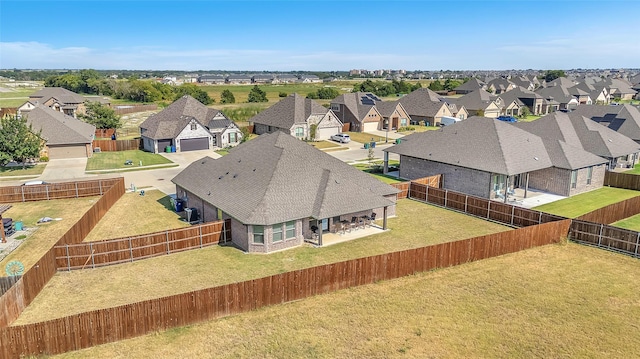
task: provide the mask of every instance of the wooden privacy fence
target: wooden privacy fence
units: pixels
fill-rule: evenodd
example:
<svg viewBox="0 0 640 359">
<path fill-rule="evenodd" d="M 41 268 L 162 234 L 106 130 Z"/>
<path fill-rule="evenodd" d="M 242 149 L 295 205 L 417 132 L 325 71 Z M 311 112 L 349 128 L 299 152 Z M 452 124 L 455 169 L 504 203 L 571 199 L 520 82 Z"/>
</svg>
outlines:
<svg viewBox="0 0 640 359">
<path fill-rule="evenodd" d="M 408 198 L 432 204 L 454 210 L 485 219 L 516 227 L 523 227 L 555 221 L 567 219 L 563 217 L 512 205 L 494 201 L 487 199 L 468 195 L 446 189 L 436 188 L 415 182 L 410 182 L 408 193 Z"/>
<path fill-rule="evenodd" d="M 578 220 L 573 220 L 571 224 L 569 235 L 570 239 L 579 243 L 595 246 L 599 248 L 618 252 L 640 258 L 640 233 L 635 231 L 625 229 L 611 226 L 604 224 Z"/>
<path fill-rule="evenodd" d="M 0 327 L 7 326 L 17 319 L 22 312 L 34 299 L 57 271 L 54 246 L 43 257 L 24 273 L 20 280 L 0 297 Z M 111 179 L 111 185 L 102 196 L 57 242 L 55 246 L 66 244 L 80 243 L 88 234 L 111 207 L 125 192 L 124 178 Z"/>
<path fill-rule="evenodd" d="M 95 138 L 110 138 L 116 133 L 116 129 L 110 128 L 112 129 L 96 129 L 94 133 Z"/>
<path fill-rule="evenodd" d="M 16 276 L 0 277 L 0 296 L 10 289 L 21 277 L 20 275 Z"/>
<path fill-rule="evenodd" d="M 604 181 L 604 186 L 606 186 L 636 190 L 640 190 L 640 176 L 638 175 L 606 171 Z"/>
<path fill-rule="evenodd" d="M 597 223 L 610 224 L 623 219 L 640 213 L 640 196 L 638 196 L 600 208 L 576 218 L 578 220 L 593 222 Z"/>
<path fill-rule="evenodd" d="M 437 188 L 441 188 L 442 180 L 442 175 L 437 175 L 433 176 L 425 177 L 410 181 L 404 182 L 394 183 L 390 185 L 400 190 L 400 191 L 397 195 L 397 199 L 402 199 L 407 198 L 409 190 L 410 183 L 417 183 L 426 185 Z"/>
<path fill-rule="evenodd" d="M 95 268 L 129 262 L 214 245 L 221 242 L 225 243 L 231 240 L 230 220 L 224 220 L 178 229 L 122 238 L 74 244 L 67 244 L 55 247 L 56 263 L 58 270 L 72 270 L 88 268 Z"/>
<path fill-rule="evenodd" d="M 115 178 L 113 179 L 106 179 L 57 183 L 52 183 L 41 185 L 0 187 L 0 203 L 10 203 L 47 200 L 69 198 L 74 198 L 103 195 L 106 192 L 115 184 L 123 179 Z"/>
<path fill-rule="evenodd" d="M 349 288 L 401 277 L 438 268 L 443 268 L 515 252 L 529 248 L 558 242 L 567 232 L 571 220 L 565 220 L 462 240 L 308 268 L 261 278 L 105 309 L 92 311 L 39 323 L 0 328 L 0 358 L 18 358 L 26 355 L 57 354 L 134 337 L 153 332 L 253 310 L 266 306 L 279 304 Z"/>
<path fill-rule="evenodd" d="M 132 150 L 136 150 L 140 149 L 141 141 L 138 137 L 137 139 L 121 140 L 94 140 L 92 143 L 95 152 L 97 150 L 95 149 L 100 148 L 99 152 L 108 152 L 121 151 Z"/>
</svg>

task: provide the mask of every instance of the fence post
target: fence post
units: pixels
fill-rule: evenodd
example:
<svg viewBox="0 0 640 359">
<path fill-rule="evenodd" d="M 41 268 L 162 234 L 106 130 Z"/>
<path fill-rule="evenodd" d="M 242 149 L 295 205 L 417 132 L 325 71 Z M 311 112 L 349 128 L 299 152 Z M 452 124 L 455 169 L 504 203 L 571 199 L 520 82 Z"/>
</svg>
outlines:
<svg viewBox="0 0 640 359">
<path fill-rule="evenodd" d="M 68 271 L 72 270 L 70 268 L 70 259 L 68 247 L 68 244 L 65 244 L 67 260 L 68 264 Z"/>
<path fill-rule="evenodd" d="M 79 198 L 78 191 L 78 183 L 76 180 L 75 185 L 76 198 Z"/>
<path fill-rule="evenodd" d="M 515 207 L 516 206 L 512 205 L 511 216 L 511 224 L 513 227 L 514 219 L 514 211 Z"/>
<path fill-rule="evenodd" d="M 170 254 L 169 243 L 168 231 L 169 230 L 165 231 L 166 237 L 166 242 L 167 254 Z"/>
<path fill-rule="evenodd" d="M 22 198 L 22 202 L 25 202 L 24 191 L 24 186 L 19 187 L 21 188 Z"/>
<path fill-rule="evenodd" d="M 49 186 L 47 185 L 46 184 L 45 189 L 47 196 L 47 200 L 50 200 L 49 193 Z"/>
<path fill-rule="evenodd" d="M 199 225 L 199 230 L 200 244 L 200 248 L 204 247 L 203 246 L 202 229 L 202 225 Z M 224 229 L 224 224 L 223 227 Z"/>
<path fill-rule="evenodd" d="M 600 228 L 598 242 L 598 247 L 601 247 L 601 241 L 602 240 L 603 226 L 605 225 L 601 224 L 600 223 Z"/>
<path fill-rule="evenodd" d="M 130 236 L 129 239 L 130 252 L 130 256 L 131 262 L 133 262 L 133 258 L 132 245 L 132 241 Z"/>
<path fill-rule="evenodd" d="M 638 254 L 638 250 L 640 245 L 640 232 L 638 232 L 637 239 L 635 247 L 635 255 L 637 258 Z"/>
<path fill-rule="evenodd" d="M 91 257 L 92 267 L 93 268 L 95 269 L 94 252 L 93 247 L 93 242 L 90 242 L 90 247 L 91 255 L 90 253 Z"/>
<path fill-rule="evenodd" d="M 410 200 L 411 198 L 411 183 L 413 182 L 409 181 L 408 187 L 408 191 L 407 195 Z"/>
<path fill-rule="evenodd" d="M 445 189 L 444 205 L 445 209 L 447 206 L 447 201 L 448 191 L 449 190 Z"/>
<path fill-rule="evenodd" d="M 227 239 L 226 232 L 227 234 L 226 222 L 228 221 L 224 220 L 223 225 L 223 234 L 224 242 L 226 245 L 227 241 Z"/>
<path fill-rule="evenodd" d="M 468 197 L 469 196 L 465 195 L 465 203 L 464 212 L 467 213 L 468 213 L 468 208 L 467 210 L 468 202 Z"/>
<path fill-rule="evenodd" d="M 488 202 L 487 211 L 487 219 L 489 219 L 490 215 L 490 205 L 491 201 L 489 198 Z"/>
<path fill-rule="evenodd" d="M 102 182 L 103 181 L 99 180 L 99 187 L 100 195 L 103 195 L 102 186 Z"/>
<path fill-rule="evenodd" d="M 543 223 L 541 221 L 542 213 L 543 212 L 539 211 L 539 217 L 538 224 L 539 224 Z"/>
</svg>

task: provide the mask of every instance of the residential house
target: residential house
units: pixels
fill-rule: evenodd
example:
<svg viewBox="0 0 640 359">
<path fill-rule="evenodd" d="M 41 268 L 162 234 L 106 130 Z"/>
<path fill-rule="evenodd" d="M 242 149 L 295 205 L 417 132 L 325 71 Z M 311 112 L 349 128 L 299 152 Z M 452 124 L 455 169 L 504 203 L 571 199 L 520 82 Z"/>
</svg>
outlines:
<svg viewBox="0 0 640 359">
<path fill-rule="evenodd" d="M 628 137 L 614 131 L 574 112 L 569 113 L 557 112 L 545 116 L 535 121 L 516 123 L 518 127 L 546 139 L 562 141 L 572 146 L 584 149 L 586 151 L 606 159 L 608 169 L 611 170 L 619 166 L 627 167 L 636 163 L 640 149 L 640 145 Z"/>
<path fill-rule="evenodd" d="M 230 121 L 221 111 L 207 107 L 189 95 L 185 95 L 158 113 L 150 116 L 140 126 L 143 148 L 147 151 L 154 153 L 166 151 L 167 147 L 178 152 L 219 148 L 238 145 L 241 141 L 242 135 L 240 130 L 235 124 L 231 125 L 226 122 Z"/>
<path fill-rule="evenodd" d="M 200 76 L 199 75 L 198 81 L 199 83 L 210 84 L 225 84 L 226 80 L 225 76 L 216 74 L 217 75 L 208 74 L 204 74 Z"/>
<path fill-rule="evenodd" d="M 46 87 L 41 90 L 36 92 L 29 96 L 29 100 L 18 108 L 18 114 L 20 115 L 30 112 L 38 103 L 70 116 L 74 117 L 85 112 L 84 97 L 76 93 L 60 87 Z"/>
<path fill-rule="evenodd" d="M 382 100 L 372 93 L 355 92 L 353 93 L 347 93 L 340 95 L 331 101 L 330 108 L 336 115 L 343 124 L 350 123 L 350 131 L 359 132 L 364 132 L 378 130 L 383 127 L 383 117 L 374 105 Z"/>
<path fill-rule="evenodd" d="M 529 77 L 525 76 L 516 76 L 510 79 L 510 80 L 515 86 L 522 87 L 528 90 L 533 91 L 536 89 L 536 85 Z"/>
<path fill-rule="evenodd" d="M 228 84 L 250 84 L 252 83 L 252 79 L 250 76 L 242 74 L 232 74 L 228 76 L 227 75 L 226 82 Z"/>
<path fill-rule="evenodd" d="M 570 94 L 567 88 L 560 86 L 551 86 L 547 87 L 541 87 L 535 91 L 549 103 L 556 102 L 557 106 L 556 110 L 571 110 L 576 108 L 579 103 L 577 98 Z"/>
<path fill-rule="evenodd" d="M 259 135 L 280 131 L 288 134 L 302 140 L 308 139 L 313 140 L 327 140 L 333 135 L 341 132 L 343 125 L 334 112 L 326 108 L 315 101 L 296 94 L 292 94 L 254 116 L 249 121 L 254 124 L 254 132 Z"/>
<path fill-rule="evenodd" d="M 534 188 L 548 191 L 559 195 L 568 196 L 601 187 L 604 179 L 605 166 L 606 160 L 581 149 L 559 141 L 549 141 L 549 146 L 538 136 L 510 124 L 485 117 L 472 117 L 468 120 L 456 123 L 438 130 L 412 134 L 404 137 L 401 143 L 384 150 L 400 155 L 400 177 L 412 179 L 439 174 L 443 174 L 443 187 L 449 189 L 484 198 L 499 198 L 506 201 L 505 193 L 513 192 L 517 188 Z"/>
<path fill-rule="evenodd" d="M 194 162 L 172 179 L 179 199 L 185 200 L 186 208 L 197 208 L 205 222 L 220 219 L 229 219 L 231 223 L 232 241 L 238 248 L 251 253 L 266 253 L 298 246 L 305 240 L 313 237 L 312 226 L 318 228 L 318 241 L 322 246 L 322 234 L 332 230 L 343 221 L 374 213 L 383 220 L 383 226 L 386 230 L 386 217 L 395 215 L 395 203 L 398 190 L 343 162 L 281 131 L 277 131 L 243 143 L 227 155 L 217 159 L 206 157 Z"/>
<path fill-rule="evenodd" d="M 403 106 L 399 101 L 388 102 L 382 101 L 376 102 L 376 107 L 383 119 L 382 126 L 381 130 L 395 130 L 400 127 L 404 127 L 410 125 L 411 119 L 407 112 Z"/>
<path fill-rule="evenodd" d="M 579 87 L 575 86 L 568 89 L 568 90 L 571 95 L 575 97 L 578 102 L 579 105 L 591 105 L 593 102 L 590 96 L 589 97 L 589 92 L 582 89 Z"/>
<path fill-rule="evenodd" d="M 579 89 L 585 92 L 588 96 L 592 103 L 599 104 L 609 104 L 610 100 L 608 90 L 603 84 L 593 85 L 584 82 L 579 84 L 578 84 L 573 87 L 575 89 Z M 588 102 L 585 104 L 589 104 Z"/>
<path fill-rule="evenodd" d="M 579 115 L 586 117 L 596 122 L 630 138 L 640 144 L 640 111 L 637 107 L 627 104 L 618 106 L 596 105 L 582 105 L 577 107 L 574 112 Z"/>
<path fill-rule="evenodd" d="M 549 106 L 549 102 L 537 93 L 526 89 L 521 87 L 517 87 L 500 95 L 500 96 L 505 103 L 510 103 L 517 98 L 523 104 L 528 107 L 531 114 L 540 116 L 548 113 L 550 109 Z"/>
<path fill-rule="evenodd" d="M 95 133 L 95 126 L 79 120 L 42 104 L 36 104 L 34 108 L 24 115 L 35 132 L 41 131 L 41 136 L 45 143 L 41 156 L 45 156 L 51 159 L 80 158 L 87 158 L 92 156 L 93 150 L 92 144 Z"/>
<path fill-rule="evenodd" d="M 497 78 L 490 81 L 486 84 L 487 91 L 497 95 L 501 94 L 514 89 L 517 87 L 514 83 L 509 80 L 505 78 Z"/>
<path fill-rule="evenodd" d="M 270 74 L 256 74 L 251 77 L 252 83 L 257 84 L 267 84 L 272 83 L 275 77 L 274 75 Z"/>
<path fill-rule="evenodd" d="M 468 111 L 469 116 L 482 116 L 492 118 L 497 118 L 501 113 L 503 107 L 499 105 L 493 100 L 497 98 L 488 92 L 482 89 L 479 89 L 458 98 L 442 98 L 443 101 L 450 104 L 454 104 L 459 107 L 462 106 Z"/>
<path fill-rule="evenodd" d="M 476 78 L 471 78 L 470 80 L 453 89 L 454 90 L 456 94 L 467 94 L 471 92 L 475 91 L 479 89 L 486 89 L 485 83 L 481 81 Z"/>
<path fill-rule="evenodd" d="M 273 83 L 295 83 L 299 81 L 298 77 L 292 74 L 280 74 L 276 75 L 273 81 Z"/>
<path fill-rule="evenodd" d="M 633 89 L 633 85 L 628 81 L 621 79 L 617 79 L 607 78 L 602 81 L 602 85 L 609 89 L 611 99 L 629 100 L 633 99 L 637 92 L 637 91 Z M 599 82 L 595 84 L 600 84 Z"/>
<path fill-rule="evenodd" d="M 300 76 L 300 82 L 305 83 L 320 83 L 324 82 L 317 76 L 315 75 L 305 74 Z"/>
<path fill-rule="evenodd" d="M 422 122 L 427 126 L 436 126 L 440 124 L 442 117 L 453 117 L 454 115 L 452 109 L 447 103 L 442 101 L 436 93 L 427 88 L 419 88 L 404 96 L 397 101 L 403 105 L 411 119 L 412 123 L 417 124 Z M 453 108 L 458 110 L 458 105 Z M 459 113 L 464 116 L 464 112 Z"/>
</svg>

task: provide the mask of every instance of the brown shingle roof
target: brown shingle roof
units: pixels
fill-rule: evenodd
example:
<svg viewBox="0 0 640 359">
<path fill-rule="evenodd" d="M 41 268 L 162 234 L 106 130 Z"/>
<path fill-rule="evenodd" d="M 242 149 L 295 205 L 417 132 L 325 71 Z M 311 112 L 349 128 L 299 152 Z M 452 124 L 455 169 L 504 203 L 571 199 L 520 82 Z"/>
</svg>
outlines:
<svg viewBox="0 0 640 359">
<path fill-rule="evenodd" d="M 95 134 L 95 126 L 89 124 L 38 103 L 25 117 L 35 131 L 42 130 L 41 136 L 50 145 L 79 144 L 86 144 L 92 142 Z"/>
<path fill-rule="evenodd" d="M 325 115 L 329 110 L 315 101 L 294 93 L 254 116 L 248 121 L 256 123 L 289 130 L 295 123 L 305 123 L 311 115 Z"/>
<path fill-rule="evenodd" d="M 245 224 L 268 225 L 308 217 L 319 219 L 392 205 L 384 196 L 398 193 L 396 189 L 349 165 L 285 133 L 279 131 L 274 133 L 262 135 L 237 147 L 227 155 L 216 160 L 206 157 L 194 162 L 172 179 L 175 184 L 187 190 Z"/>
<path fill-rule="evenodd" d="M 415 90 L 399 99 L 398 101 L 403 105 L 409 116 L 431 117 L 435 117 L 443 106 L 447 104 L 441 101 L 437 94 L 430 90 L 425 88 L 421 88 Z"/>
<path fill-rule="evenodd" d="M 62 103 L 67 104 L 79 104 L 85 101 L 84 97 L 78 94 L 61 87 L 46 87 L 41 90 L 36 92 L 29 96 L 31 99 L 36 100 L 41 103 L 45 102 L 51 98 L 54 98 Z"/>
<path fill-rule="evenodd" d="M 196 119 L 202 126 L 206 127 L 209 123 L 220 111 L 206 106 L 191 96 L 185 95 L 158 113 L 151 116 L 144 121 L 139 127 L 146 130 L 143 136 L 153 139 L 165 139 L 177 137 L 192 119 Z"/>
</svg>

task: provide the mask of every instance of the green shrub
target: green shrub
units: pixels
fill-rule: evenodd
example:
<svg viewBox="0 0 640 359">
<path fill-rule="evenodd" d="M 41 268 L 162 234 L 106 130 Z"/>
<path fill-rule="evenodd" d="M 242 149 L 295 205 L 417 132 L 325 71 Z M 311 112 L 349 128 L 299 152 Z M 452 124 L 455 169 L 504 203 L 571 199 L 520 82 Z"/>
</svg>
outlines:
<svg viewBox="0 0 640 359">
<path fill-rule="evenodd" d="M 47 162 L 49 161 L 49 157 L 45 156 L 41 156 L 39 160 L 41 162 Z"/>
<path fill-rule="evenodd" d="M 415 131 L 415 127 L 411 126 L 405 126 L 403 127 L 399 127 L 397 131 L 400 132 L 404 132 Z"/>
<path fill-rule="evenodd" d="M 286 97 L 289 95 L 285 92 L 279 92 L 278 96 L 281 98 Z"/>
</svg>

